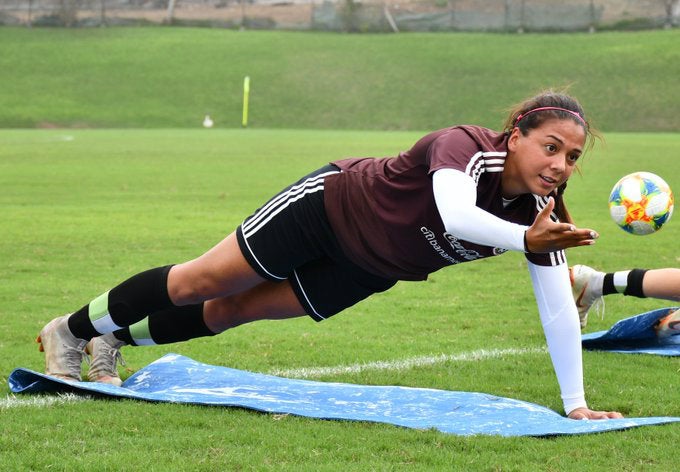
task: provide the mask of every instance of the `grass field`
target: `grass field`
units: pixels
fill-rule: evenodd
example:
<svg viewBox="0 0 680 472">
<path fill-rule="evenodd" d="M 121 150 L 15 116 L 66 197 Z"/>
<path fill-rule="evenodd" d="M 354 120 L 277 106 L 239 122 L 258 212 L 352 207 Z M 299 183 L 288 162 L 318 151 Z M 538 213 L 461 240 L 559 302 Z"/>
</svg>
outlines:
<svg viewBox="0 0 680 472">
<path fill-rule="evenodd" d="M 675 470 L 680 432 L 678 424 L 595 435 L 541 439 L 530 438 L 462 437 L 374 424 L 324 421 L 262 414 L 240 410 L 121 401 L 41 398 L 47 405 L 36 404 L 33 397 L 9 395 L 5 377 L 17 366 L 42 370 L 43 358 L 32 340 L 50 318 L 75 309 L 128 276 L 146 268 L 193 258 L 222 238 L 265 199 L 297 177 L 326 162 L 343 156 L 390 156 L 411 145 L 420 132 L 248 130 L 0 130 L 0 207 L 4 211 L 0 246 L 0 375 L 3 381 L 0 408 L 0 448 L 4 470 L 233 470 L 256 469 L 321 470 Z M 561 402 L 544 341 L 523 256 L 510 254 L 441 271 L 422 283 L 403 283 L 319 325 L 308 319 L 255 323 L 214 338 L 167 346 L 124 349 L 129 374 L 166 353 L 177 352 L 204 362 L 263 372 L 285 371 L 301 368 L 332 367 L 385 361 L 387 366 L 344 373 L 339 369 L 312 378 L 355 383 L 401 385 L 484 392 L 530 401 L 561 411 Z M 581 225 L 596 228 L 602 237 L 594 247 L 569 251 L 569 260 L 609 269 L 678 266 L 680 223 L 672 220 L 660 233 L 642 238 L 625 234 L 609 220 L 606 203 L 611 186 L 623 174 L 637 170 L 655 171 L 680 190 L 680 134 L 606 134 L 606 142 L 583 160 L 583 176 L 572 176 L 567 199 L 573 216 Z M 680 416 L 680 359 L 586 352 L 584 358 L 587 399 L 593 408 L 616 409 L 628 416 Z M 618 319 L 669 304 L 657 301 L 608 296 L 605 320 L 593 316 L 587 331 L 606 329 Z M 451 358 L 414 368 L 397 368 L 400 362 L 443 355 Z M 470 355 L 481 349 L 498 349 L 506 353 L 490 357 Z"/>
<path fill-rule="evenodd" d="M 234 128 L 240 125 L 243 76 L 251 76 L 251 125 L 260 128 L 299 128 L 365 130 L 436 129 L 454 123 L 474 123 L 497 128 L 507 106 L 543 88 L 572 85 L 571 91 L 580 98 L 597 126 L 607 131 L 680 131 L 680 61 L 680 29 L 630 33 L 504 35 L 471 33 L 439 34 L 357 35 L 178 28 L 124 28 L 48 29 L 0 28 L 0 127 L 170 128 L 199 126 L 206 112 L 213 116 L 219 128 Z"/>
</svg>

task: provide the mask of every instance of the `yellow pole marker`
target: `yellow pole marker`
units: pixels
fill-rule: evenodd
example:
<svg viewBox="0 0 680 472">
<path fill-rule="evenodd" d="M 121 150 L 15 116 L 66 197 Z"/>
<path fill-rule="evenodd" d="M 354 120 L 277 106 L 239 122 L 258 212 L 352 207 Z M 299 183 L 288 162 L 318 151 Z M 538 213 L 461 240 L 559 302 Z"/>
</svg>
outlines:
<svg viewBox="0 0 680 472">
<path fill-rule="evenodd" d="M 242 126 L 247 128 L 248 120 L 248 107 L 250 87 L 250 77 L 246 76 L 244 79 L 243 90 L 243 107 Z"/>
</svg>

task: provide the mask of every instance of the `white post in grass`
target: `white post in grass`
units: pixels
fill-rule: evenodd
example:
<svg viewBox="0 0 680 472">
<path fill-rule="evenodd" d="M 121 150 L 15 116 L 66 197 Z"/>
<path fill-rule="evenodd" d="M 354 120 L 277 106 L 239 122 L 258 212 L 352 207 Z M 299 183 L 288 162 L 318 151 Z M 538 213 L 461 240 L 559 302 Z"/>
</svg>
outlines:
<svg viewBox="0 0 680 472">
<path fill-rule="evenodd" d="M 176 4 L 176 0 L 169 0 L 168 5 L 166 19 L 166 23 L 168 24 L 172 24 L 174 19 L 174 13 Z"/>
<path fill-rule="evenodd" d="M 383 7 L 383 12 L 386 19 L 390 27 L 394 33 L 399 33 L 399 30 L 397 25 L 389 9 L 388 2 L 384 2 Z"/>
<path fill-rule="evenodd" d="M 246 76 L 244 79 L 243 88 L 243 104 L 242 125 L 244 128 L 247 127 L 248 119 L 248 107 L 250 87 L 250 77 Z"/>
</svg>

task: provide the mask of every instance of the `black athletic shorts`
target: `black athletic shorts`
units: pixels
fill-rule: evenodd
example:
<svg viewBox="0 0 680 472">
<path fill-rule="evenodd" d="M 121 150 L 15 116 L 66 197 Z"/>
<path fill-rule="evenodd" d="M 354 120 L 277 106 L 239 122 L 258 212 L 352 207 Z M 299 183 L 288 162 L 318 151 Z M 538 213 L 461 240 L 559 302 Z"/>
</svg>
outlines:
<svg viewBox="0 0 680 472">
<path fill-rule="evenodd" d="M 289 280 L 298 299 L 309 315 L 317 321 L 323 320 L 364 299 L 374 293 L 385 291 L 395 284 L 396 280 L 386 279 L 370 273 L 350 261 L 342 251 L 328 221 L 324 206 L 324 177 L 341 171 L 335 165 L 328 165 L 304 177 L 275 196 L 242 223 L 237 230 L 238 243 L 244 256 L 256 272 L 266 279 L 274 281 Z"/>
</svg>

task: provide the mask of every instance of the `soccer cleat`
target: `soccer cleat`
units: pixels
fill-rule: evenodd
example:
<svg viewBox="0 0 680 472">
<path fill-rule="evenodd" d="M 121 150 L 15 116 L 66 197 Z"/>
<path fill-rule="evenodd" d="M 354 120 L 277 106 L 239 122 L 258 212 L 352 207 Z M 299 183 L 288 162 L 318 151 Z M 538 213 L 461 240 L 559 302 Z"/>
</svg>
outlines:
<svg viewBox="0 0 680 472">
<path fill-rule="evenodd" d="M 87 340 L 76 338 L 71 332 L 68 327 L 68 317 L 71 315 L 65 315 L 54 319 L 41 330 L 36 340 L 40 344 L 39 350 L 45 353 L 45 359 L 46 363 L 45 374 L 69 381 L 81 381 L 81 368 L 83 359 L 86 357 L 85 350 Z"/>
<path fill-rule="evenodd" d="M 114 335 L 109 333 L 92 339 L 86 346 L 86 352 L 91 355 L 91 359 L 88 374 L 89 381 L 111 384 L 111 385 L 120 386 L 122 382 L 117 370 L 117 363 L 120 362 L 123 366 L 125 363 L 120 352 L 120 348 L 127 343 L 117 339 Z"/>
<path fill-rule="evenodd" d="M 594 307 L 597 313 L 603 315 L 604 311 L 604 300 L 602 296 L 602 281 L 605 274 L 584 265 L 576 265 L 568 269 L 569 273 L 573 296 L 577 307 L 581 328 L 586 328 L 589 310 Z"/>
<path fill-rule="evenodd" d="M 675 310 L 677 311 L 672 312 L 666 316 L 660 319 L 654 327 L 658 338 L 664 338 L 676 335 L 680 335 L 680 310 Z"/>
</svg>

